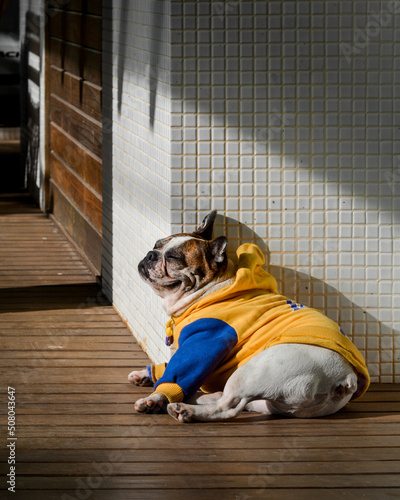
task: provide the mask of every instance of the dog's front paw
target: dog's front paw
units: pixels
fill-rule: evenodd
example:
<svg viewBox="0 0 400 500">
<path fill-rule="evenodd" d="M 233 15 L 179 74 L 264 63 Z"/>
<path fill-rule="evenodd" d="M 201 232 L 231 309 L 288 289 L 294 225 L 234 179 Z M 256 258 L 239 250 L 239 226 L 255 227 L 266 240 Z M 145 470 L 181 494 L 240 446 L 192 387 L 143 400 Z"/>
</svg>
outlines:
<svg viewBox="0 0 400 500">
<path fill-rule="evenodd" d="M 135 410 L 140 413 L 146 413 L 151 412 L 155 410 L 161 410 L 162 406 L 169 400 L 162 394 L 157 394 L 152 395 L 145 398 L 138 399 L 135 403 Z"/>
<path fill-rule="evenodd" d="M 132 371 L 128 376 L 128 380 L 135 385 L 140 386 L 149 386 L 153 385 L 153 384 L 149 376 L 147 369 L 142 369 L 144 370 L 136 371 Z"/>
<path fill-rule="evenodd" d="M 191 422 L 193 414 L 189 407 L 189 405 L 186 405 L 182 403 L 172 403 L 167 406 L 167 410 L 170 415 L 174 418 L 180 422 L 185 423 Z"/>
</svg>

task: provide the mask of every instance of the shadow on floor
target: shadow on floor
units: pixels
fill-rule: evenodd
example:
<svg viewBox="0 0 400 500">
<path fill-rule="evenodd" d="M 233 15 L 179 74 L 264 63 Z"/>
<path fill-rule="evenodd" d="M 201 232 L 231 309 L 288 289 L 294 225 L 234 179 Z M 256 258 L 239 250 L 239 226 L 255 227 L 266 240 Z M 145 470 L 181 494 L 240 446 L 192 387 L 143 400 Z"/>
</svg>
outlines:
<svg viewBox="0 0 400 500">
<path fill-rule="evenodd" d="M 0 143 L 0 174 L 1 176 L 0 193 L 5 193 L 18 192 L 24 189 L 24 179 L 21 170 L 19 153 L 16 153 L 11 150 L 5 151 L 5 150 Z"/>
<path fill-rule="evenodd" d="M 109 301 L 103 294 L 99 286 L 95 283 L 92 284 L 72 284 L 50 285 L 35 286 L 14 288 L 0 288 L 0 313 L 12 312 L 57 310 L 70 309 L 87 309 L 111 305 Z"/>
</svg>

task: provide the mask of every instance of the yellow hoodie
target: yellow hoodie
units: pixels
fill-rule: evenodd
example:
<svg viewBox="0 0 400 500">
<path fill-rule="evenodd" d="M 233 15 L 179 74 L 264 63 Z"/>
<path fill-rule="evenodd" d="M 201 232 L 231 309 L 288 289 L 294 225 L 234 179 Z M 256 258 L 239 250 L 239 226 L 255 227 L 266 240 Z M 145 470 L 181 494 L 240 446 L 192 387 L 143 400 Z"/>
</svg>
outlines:
<svg viewBox="0 0 400 500">
<path fill-rule="evenodd" d="M 337 324 L 315 309 L 308 308 L 293 302 L 277 292 L 276 279 L 260 267 L 264 264 L 264 257 L 260 249 L 254 244 L 244 244 L 236 251 L 239 259 L 238 269 L 234 283 L 215 292 L 196 302 L 181 315 L 167 322 L 167 335 L 171 330 L 171 323 L 174 324 L 173 336 L 178 348 L 170 362 L 148 368 L 155 386 L 155 393 L 162 393 L 172 402 L 178 402 L 190 397 L 200 388 L 205 392 L 213 392 L 223 390 L 225 383 L 233 372 L 263 350 L 274 345 L 286 343 L 299 343 L 324 347 L 340 353 L 354 368 L 358 374 L 359 386 L 354 397 L 360 397 L 369 387 L 369 374 L 363 357 L 356 347 L 343 333 Z"/>
</svg>

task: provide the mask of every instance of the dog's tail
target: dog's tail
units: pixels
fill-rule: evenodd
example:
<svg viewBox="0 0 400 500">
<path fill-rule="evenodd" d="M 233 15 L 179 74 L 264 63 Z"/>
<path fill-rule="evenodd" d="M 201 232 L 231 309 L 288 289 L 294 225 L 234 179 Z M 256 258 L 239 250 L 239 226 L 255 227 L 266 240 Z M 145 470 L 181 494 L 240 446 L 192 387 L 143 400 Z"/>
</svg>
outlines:
<svg viewBox="0 0 400 500">
<path fill-rule="evenodd" d="M 357 380 L 357 375 L 354 373 L 352 373 L 347 375 L 345 379 L 334 387 L 331 394 L 331 399 L 334 401 L 338 401 L 349 395 L 357 392 L 358 385 Z"/>
</svg>

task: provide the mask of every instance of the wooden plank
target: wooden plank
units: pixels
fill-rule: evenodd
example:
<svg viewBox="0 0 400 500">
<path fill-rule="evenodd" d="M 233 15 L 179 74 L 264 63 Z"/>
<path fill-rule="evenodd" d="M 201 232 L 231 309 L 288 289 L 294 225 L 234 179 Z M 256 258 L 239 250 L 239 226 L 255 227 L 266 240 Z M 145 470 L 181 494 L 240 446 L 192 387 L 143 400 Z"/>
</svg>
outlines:
<svg viewBox="0 0 400 500">
<path fill-rule="evenodd" d="M 49 64 L 56 66 L 74 75 L 94 84 L 101 86 L 102 82 L 102 76 L 101 71 L 102 65 L 101 52 L 93 50 L 55 38 L 51 38 L 50 43 L 50 53 Z"/>
<path fill-rule="evenodd" d="M 31 286 L 36 285 L 40 283 L 44 286 L 51 286 L 56 285 L 62 283 L 85 283 L 89 283 L 93 281 L 93 278 L 90 276 L 81 276 L 78 275 L 70 277 L 64 277 L 63 281 L 61 277 L 54 278 L 50 278 L 38 279 L 39 278 L 26 279 L 26 286 L 30 287 Z M 12 288 L 19 285 L 15 285 L 15 279 L 10 278 L 9 280 L 2 280 L 0 286 L 4 288 Z"/>
<path fill-rule="evenodd" d="M 59 5 L 50 6 L 51 10 L 50 9 L 51 14 L 54 10 L 54 7 L 57 7 L 57 10 L 67 10 L 80 12 L 84 12 L 93 14 L 102 15 L 102 3 L 97 0 L 68 0 L 68 2 L 60 2 Z"/>
<path fill-rule="evenodd" d="M 274 415 L 263 415 L 250 412 L 244 412 L 233 421 L 220 422 L 215 428 L 208 423 L 202 424 L 198 422 L 190 427 L 194 428 L 194 432 L 201 432 L 201 426 L 205 425 L 207 435 L 211 435 L 224 426 L 228 427 L 237 425 L 248 429 L 246 435 L 265 435 L 265 427 L 273 432 L 283 426 L 285 435 L 291 436 L 309 432 L 308 429 L 316 426 L 316 436 L 319 429 L 326 429 L 324 435 L 336 434 L 361 436 L 363 431 L 370 435 L 385 435 L 398 434 L 397 432 L 385 431 L 386 426 L 399 425 L 395 414 L 376 417 L 369 416 L 360 420 L 359 416 L 353 419 L 348 417 L 342 418 L 335 416 L 335 419 L 313 420 L 311 425 L 306 421 L 296 419 L 292 426 L 287 419 Z M 147 426 L 154 428 L 160 425 L 173 426 L 179 424 L 166 414 L 142 416 L 138 414 L 100 414 L 94 415 L 90 414 L 82 415 L 47 415 L 42 413 L 33 415 L 25 414 L 19 416 L 19 426 L 60 426 L 65 425 L 73 427 L 78 425 L 113 426 L 121 425 L 130 426 Z M 131 385 L 129 389 L 125 389 L 125 382 L 121 380 L 119 392 L 128 394 L 132 403 L 149 392 L 142 388 L 137 388 Z M 19 385 L 17 393 L 22 393 L 23 385 Z M 375 426 L 375 432 L 363 430 Z M 177 435 L 185 432 L 174 428 Z M 31 394 L 41 394 L 38 388 Z M 359 424 L 361 430 L 357 433 L 356 425 Z M 96 384 L 88 384 L 88 390 L 90 391 L 91 386 Z"/>
<path fill-rule="evenodd" d="M 41 302 L 44 297 L 51 301 L 57 301 L 61 306 L 64 299 L 74 301 L 79 305 L 83 298 L 96 298 L 99 304 L 104 305 L 104 298 L 93 276 L 93 283 L 85 284 L 65 284 L 62 286 L 55 286 L 49 287 L 35 286 L 30 288 L 23 286 L 22 282 L 15 284 L 19 285 L 12 291 L 0 290 L 1 303 L 5 305 L 5 301 L 10 302 L 14 300 L 21 301 L 24 297 L 28 299 L 30 303 L 37 301 Z M 71 256 L 64 255 L 64 260 L 71 262 L 82 262 L 76 253 Z M 47 262 L 50 259 L 42 259 Z M 39 265 L 42 263 L 39 260 Z"/>
<path fill-rule="evenodd" d="M 17 249 L 11 255 L 9 251 L 5 250 L 1 253 L 1 257 L 8 260 L 8 262 L 31 262 L 33 258 L 37 262 L 43 261 L 44 251 L 48 249 L 50 254 L 49 258 L 52 260 L 60 256 L 65 256 L 67 260 L 70 256 L 72 261 L 76 256 L 76 251 L 75 253 L 63 248 L 62 246 L 56 245 L 42 245 L 42 247 L 33 247 L 31 252 L 27 252 L 26 245 L 24 250 L 23 245 L 22 245 Z"/>
<path fill-rule="evenodd" d="M 21 366 L 20 368 L 8 369 L 0 369 L 0 376 L 10 381 L 17 386 L 24 383 L 36 384 L 45 383 L 45 381 L 50 380 L 54 383 L 63 384 L 73 384 L 84 379 L 87 384 L 104 382 L 106 380 L 110 383 L 122 383 L 126 381 L 127 377 L 126 369 L 120 368 L 104 368 L 101 370 L 94 368 L 67 368 L 63 369 L 57 368 L 51 368 L 47 369 L 43 367 L 32 368 L 28 370 Z M 126 349 L 130 346 L 122 344 L 113 346 L 113 350 L 119 350 Z M 142 369 L 144 365 L 135 366 L 134 360 L 130 369 Z M 76 411 L 80 412 L 77 407 Z"/>
<path fill-rule="evenodd" d="M 147 356 L 141 350 L 139 346 L 134 346 L 133 352 L 115 351 L 96 351 L 93 345 L 93 351 L 83 351 L 85 352 L 75 351 L 56 350 L 50 351 L 31 351 L 31 357 L 27 351 L 7 351 L 0 353 L 0 359 L 5 360 L 12 359 L 21 361 L 18 362 L 27 366 L 23 360 L 28 360 L 32 363 L 31 366 L 39 359 L 56 360 L 64 360 L 65 364 L 68 364 L 68 360 L 77 360 L 81 359 L 85 360 L 98 359 L 105 360 L 109 359 L 118 360 L 127 359 L 131 360 L 134 358 L 140 360 L 145 359 L 149 361 Z M 111 330 L 110 335 L 115 335 Z"/>
<path fill-rule="evenodd" d="M 8 236 L 0 236 L 0 241 L 5 245 L 12 245 L 14 249 L 14 244 L 19 245 L 23 242 L 29 241 L 30 245 L 43 246 L 43 244 L 52 243 L 64 244 L 65 248 L 68 246 L 64 238 L 60 235 L 56 235 L 51 232 L 44 232 L 43 230 L 31 231 L 28 232 L 23 235 L 13 235 L 9 229 L 7 228 Z M 21 228 L 18 228 L 19 232 L 21 232 Z"/>
<path fill-rule="evenodd" d="M 134 353 L 130 353 L 130 357 L 124 356 L 121 359 L 116 351 L 111 351 L 107 354 L 114 354 L 114 357 L 109 356 L 103 357 L 101 351 L 97 351 L 96 356 L 89 355 L 88 357 L 81 356 L 77 359 L 70 357 L 62 357 L 63 352 L 61 350 L 59 358 L 48 359 L 47 353 L 43 352 L 42 357 L 34 360 L 25 360 L 23 364 L 26 369 L 39 367 L 46 368 L 52 367 L 56 368 L 61 366 L 67 368 L 83 366 L 88 367 L 102 366 L 109 368 L 117 366 L 127 368 L 126 377 L 130 371 L 131 367 L 140 363 L 144 366 L 149 361 L 146 355 L 138 351 Z M 130 390 L 126 393 L 122 394 L 112 394 L 111 396 L 94 394 L 88 394 L 85 390 L 80 394 L 65 395 L 45 394 L 35 395 L 34 401 L 48 403 L 66 402 L 75 403 L 79 403 L 82 399 L 88 403 L 109 403 L 115 400 L 126 403 L 131 401 L 130 397 L 133 391 L 139 391 L 139 394 L 144 394 L 152 389 L 138 388 L 132 385 Z M 351 403 L 348 411 L 380 412 L 378 406 L 371 403 L 368 407 L 364 407 L 362 403 Z M 13 367 L 12 360 L 15 364 L 15 358 L 7 358 L 2 357 L 2 367 Z M 21 401 L 30 402 L 31 398 L 23 395 Z M 395 412 L 397 407 L 390 403 L 390 411 Z M 314 425 L 318 428 L 319 419 Z M 386 408 L 380 408 L 383 413 Z M 394 431 L 387 423 L 386 426 Z M 394 432 L 394 434 L 400 433 L 400 428 L 398 433 Z M 359 427 L 362 428 L 361 422 Z"/>
<path fill-rule="evenodd" d="M 60 264 L 60 259 L 57 255 L 57 253 L 62 255 L 62 252 L 52 252 L 52 255 L 46 261 L 46 266 L 44 263 L 44 269 L 53 267 L 70 268 L 78 269 L 83 267 L 84 269 L 88 268 L 82 263 L 82 259 L 77 256 L 78 255 L 72 253 L 70 254 L 67 253 L 63 255 L 64 259 L 64 263 Z M 33 256 L 24 254 L 26 255 L 15 256 L 1 259 L 3 265 L 11 266 L 15 265 L 18 260 L 20 264 L 17 270 L 20 270 L 26 267 L 31 269 L 33 265 L 38 265 L 38 261 L 40 261 L 40 254 L 34 255 Z M 10 298 L 10 302 L 13 300 Z"/>
<path fill-rule="evenodd" d="M 399 384 L 389 383 L 372 383 L 369 389 L 368 388 L 368 392 L 386 392 L 388 391 L 399 392 Z"/>
<path fill-rule="evenodd" d="M 55 342 L 65 350 L 74 351 L 92 351 L 96 346 L 96 350 L 108 350 L 111 348 L 109 344 L 113 344 L 113 350 L 122 350 L 126 348 L 125 344 L 133 344 L 134 342 L 133 338 L 127 335 L 121 336 L 113 336 L 110 338 L 106 336 L 102 336 L 92 335 L 89 340 L 71 339 L 66 336 L 52 336 L 50 335 L 42 337 L 36 336 L 33 340 L 25 339 L 21 340 L 10 337 L 7 338 L 3 333 L 0 339 L 0 346 L 3 351 L 12 350 L 44 350 L 50 344 Z"/>
<path fill-rule="evenodd" d="M 63 194 L 59 190 L 53 183 L 53 201 L 54 217 L 71 237 L 76 244 L 83 252 L 99 275 L 101 274 L 102 246 L 102 240 L 101 235 L 78 211 L 75 207 L 71 205 Z"/>
<path fill-rule="evenodd" d="M 80 112 L 79 109 L 71 105 L 66 101 L 62 100 L 52 93 L 50 105 L 50 120 L 67 132 L 71 136 L 96 156 L 102 158 L 102 127 L 101 123 Z"/>
<path fill-rule="evenodd" d="M 265 462 L 311 462 L 320 461 L 326 452 L 319 449 L 310 449 L 292 450 L 287 447 L 280 449 L 260 449 L 256 451 L 246 447 L 242 449 L 197 449 L 193 450 L 165 449 L 140 450 L 140 461 L 145 462 L 158 462 L 169 463 L 173 454 L 173 461 L 180 462 L 196 463 L 201 462 L 217 463 L 226 462 L 252 462 L 256 461 Z M 58 463 L 78 462 L 85 463 L 99 460 L 99 450 L 67 450 L 63 449 L 55 450 L 30 450 L 18 449 L 18 455 L 20 463 L 32 463 L 39 462 Z M 329 450 L 327 462 L 356 461 L 383 461 L 398 460 L 400 448 L 363 448 L 361 454 L 358 447 L 342 449 L 338 448 Z M 138 458 L 138 447 L 131 449 L 119 449 L 119 462 L 136 462 Z M 5 450 L 0 450 L 0 457 L 3 462 L 7 455 Z M 102 456 L 106 457 L 109 452 L 105 452 Z"/>
<path fill-rule="evenodd" d="M 35 324 L 31 326 L 31 328 L 40 330 L 44 327 L 57 329 L 72 328 L 80 328 L 84 327 L 90 329 L 95 329 L 99 327 L 104 328 L 108 328 L 121 327 L 123 323 L 122 323 L 121 319 L 113 315 L 102 316 L 99 312 L 99 316 L 94 319 L 87 316 L 87 315 L 81 318 L 64 318 L 57 316 L 48 319 L 35 321 Z M 12 334 L 13 328 L 23 326 L 28 329 L 32 323 L 32 320 L 20 318 L 18 321 L 0 321 L 0 328 L 4 334 L 7 329 L 11 329 L 11 335 L 10 340 L 14 338 Z M 35 338 L 37 342 L 41 340 L 40 338 Z M 122 338 L 126 338 L 125 334 Z M 48 337 L 47 336 L 42 338 L 44 339 Z"/>
<path fill-rule="evenodd" d="M 92 276 L 90 272 L 86 269 L 77 270 L 75 269 L 68 270 L 64 269 L 61 273 L 60 269 L 44 269 L 40 271 L 37 270 L 27 269 L 20 270 L 20 269 L 0 270 L 0 279 L 12 276 L 19 276 L 31 277 L 35 276 L 40 278 L 56 276 L 72 276 L 86 274 Z"/>
<path fill-rule="evenodd" d="M 342 475 L 367 474 L 400 474 L 400 461 L 394 461 L 386 462 L 367 461 L 358 463 L 346 462 L 296 462 L 279 464 L 279 469 L 275 462 L 238 462 L 212 463 L 212 474 L 217 476 L 234 474 L 240 476 L 258 474 L 268 474 L 277 469 L 279 474 L 313 475 L 317 474 L 326 475 L 338 474 Z M 35 464 L 25 463 L 19 463 L 18 475 L 48 476 L 52 475 L 65 476 L 78 476 L 98 474 L 99 470 L 98 463 L 84 463 L 70 464 L 66 463 L 56 464 L 49 464 L 44 462 Z M 170 476 L 185 475 L 203 475 L 210 474 L 210 462 L 189 463 L 169 461 Z M 118 467 L 118 475 L 139 476 L 149 474 L 149 464 L 139 461 L 126 463 L 117 461 L 114 465 Z M 151 475 L 165 475 L 165 463 L 151 463 Z M 0 464 L 0 472 L 5 475 L 9 470 L 7 464 Z"/>
<path fill-rule="evenodd" d="M 58 339 L 61 337 L 68 337 L 71 343 L 76 336 L 91 340 L 93 336 L 102 336 L 106 337 L 111 335 L 118 336 L 126 334 L 126 329 L 121 326 L 110 328 L 87 329 L 81 328 L 76 328 L 72 329 L 67 327 L 65 328 L 55 328 L 48 327 L 27 333 L 26 327 L 21 329 L 17 327 L 13 329 L 14 334 L 21 338 L 24 337 L 30 337 L 34 340 L 38 337 L 48 336 Z M 10 334 L 9 330 L 2 333 L 2 338 Z M 22 352 L 17 349 L 12 352 L 19 352 L 20 357 L 24 357 Z M 132 341 L 135 342 L 134 338 L 131 336 Z M 70 308 L 71 312 L 73 312 L 73 307 Z"/>
<path fill-rule="evenodd" d="M 85 270 L 86 266 L 77 259 L 75 261 L 71 259 L 66 263 L 57 263 L 56 259 L 52 259 L 54 260 L 46 264 L 42 264 L 41 266 L 44 270 L 59 269 L 69 269 L 67 270 L 78 269 Z M 21 271 L 28 270 L 32 269 L 32 265 L 36 262 L 37 263 L 36 259 L 25 260 L 18 264 L 15 264 L 15 259 L 9 259 L 6 263 L 2 260 L 0 267 L 1 270 L 12 270 L 14 265 L 16 270 Z"/>
<path fill-rule="evenodd" d="M 362 402 L 372 402 L 376 403 L 381 402 L 389 402 L 396 401 L 396 402 L 400 401 L 400 393 L 398 392 L 389 391 L 385 392 L 373 392 L 373 388 L 370 388 L 367 392 L 360 400 Z"/>
<path fill-rule="evenodd" d="M 293 499 L 300 500 L 337 500 L 337 498 L 349 499 L 362 498 L 366 500 L 377 500 L 377 494 L 380 500 L 392 499 L 400 496 L 400 488 L 353 488 L 349 489 L 337 488 L 330 490 L 326 488 L 288 488 L 275 490 L 271 487 L 267 489 L 258 487 L 251 490 L 249 487 L 232 489 L 228 488 L 219 489 L 207 488 L 205 486 L 199 489 L 183 488 L 176 489 L 172 488 L 167 490 L 163 488 L 140 489 L 142 488 L 116 490 L 112 489 L 96 489 L 94 499 L 99 500 L 138 500 L 152 500 L 160 498 L 167 500 L 185 500 L 189 499 L 214 500 L 218 498 L 227 499 L 235 498 L 243 500 L 266 498 L 273 500 Z M 43 492 L 34 490 L 24 491 L 18 490 L 18 499 L 23 500 L 44 500 Z M 60 490 L 46 490 L 46 500 L 60 500 Z M 65 491 L 65 499 L 69 493 L 72 499 L 76 493 L 77 487 Z M 81 491 L 90 491 L 94 490 L 87 487 Z M 268 492 L 268 497 L 262 496 Z M 83 481 L 82 485 L 87 484 Z"/>
<path fill-rule="evenodd" d="M 131 368 L 139 363 L 143 366 L 148 362 L 148 358 L 144 354 L 142 358 L 135 357 L 134 363 L 130 358 L 114 359 L 118 357 L 116 355 L 113 359 L 100 357 L 92 358 L 71 359 L 71 357 L 67 357 L 60 359 L 55 358 L 49 359 L 44 356 L 40 359 L 32 360 L 25 360 L 24 365 L 26 369 L 39 366 L 45 366 L 46 368 L 71 367 L 87 367 L 91 368 L 96 367 L 103 367 L 107 368 L 112 367 L 123 367 L 130 371 Z M 9 359 L 2 358 L 1 363 L 3 367 L 11 367 L 15 366 L 15 358 Z"/>
<path fill-rule="evenodd" d="M 103 381 L 97 384 L 90 384 L 79 382 L 69 385 L 60 385 L 49 381 L 47 384 L 38 384 L 32 383 L 30 386 L 22 385 L 18 388 L 18 393 L 25 394 L 101 394 L 130 393 L 134 387 L 132 384 L 128 383 L 127 378 L 121 380 L 116 383 L 112 383 Z"/>
<path fill-rule="evenodd" d="M 55 124 L 51 123 L 51 144 L 52 148 L 62 160 L 78 173 L 100 196 L 102 192 L 102 163 L 100 159 L 96 157 L 86 149 L 75 139 Z"/>
<path fill-rule="evenodd" d="M 61 99 L 66 101 L 98 121 L 102 121 L 101 98 L 101 87 L 93 84 L 58 67 L 52 66 L 50 69 L 50 83 L 52 93 Z"/>
<path fill-rule="evenodd" d="M 356 437 L 361 433 L 367 436 L 374 436 L 383 435 L 388 436 L 400 434 L 399 426 L 393 423 L 376 424 L 372 423 L 362 424 L 355 422 L 351 424 L 341 421 L 326 423 L 317 420 L 313 426 L 303 425 L 301 420 L 291 425 L 289 419 L 264 420 L 263 425 L 259 421 L 255 426 L 248 418 L 244 418 L 241 422 L 233 421 L 210 426 L 206 423 L 189 426 L 181 425 L 169 418 L 162 422 L 157 421 L 150 426 L 143 426 L 143 417 L 139 415 L 132 420 L 125 420 L 123 424 L 112 421 L 112 417 L 103 414 L 100 421 L 94 422 L 90 415 L 85 415 L 85 422 L 74 419 L 72 424 L 69 416 L 60 415 L 57 419 L 57 423 L 48 418 L 49 428 L 43 429 L 44 424 L 34 423 L 36 419 L 29 415 L 20 415 L 18 421 L 18 436 L 33 437 L 40 437 L 44 435 L 48 437 L 98 437 L 102 436 L 115 437 L 125 437 L 129 432 L 139 433 L 143 436 L 164 436 L 172 431 L 169 427 L 174 426 L 173 433 L 177 436 L 212 436 L 216 437 L 223 436 L 296 436 L 300 429 L 302 436 L 334 436 L 339 433 L 343 436 L 351 436 Z M 132 392 L 124 394 L 110 394 L 104 398 L 105 403 L 120 403 L 131 404 L 144 393 L 144 389 L 132 386 Z M 75 403 L 84 403 L 85 394 L 77 395 L 62 395 L 66 403 L 73 403 L 76 396 Z M 51 395 L 46 399 L 42 399 L 39 394 L 31 395 L 29 401 L 36 400 L 42 404 L 53 404 L 49 400 Z M 96 400 L 101 403 L 101 395 L 89 395 L 87 402 L 91 404 Z M 26 397 L 19 396 L 18 404 L 27 404 Z M 60 403 L 61 396 L 54 401 Z M 136 430 L 130 428 L 138 425 Z M 45 420 L 47 415 L 41 415 Z"/>
<path fill-rule="evenodd" d="M 84 13 L 54 10 L 50 20 L 50 35 L 57 38 L 93 49 L 100 51 L 102 50 L 102 22 L 101 17 Z"/>
<path fill-rule="evenodd" d="M 97 229 L 100 234 L 102 230 L 102 202 L 101 197 L 92 190 L 72 169 L 68 168 L 66 164 L 61 162 L 59 158 L 53 152 L 51 156 L 51 175 L 53 183 L 64 193 L 68 193 L 68 197 L 78 209 L 93 225 Z"/>
<path fill-rule="evenodd" d="M 87 398 L 87 402 L 108 403 L 116 401 L 125 402 L 129 402 L 132 391 L 138 391 L 142 394 L 147 391 L 151 390 L 151 388 L 138 388 L 131 384 L 123 394 L 120 388 L 116 389 L 116 393 L 89 393 L 83 389 L 81 393 L 57 394 L 56 390 L 52 393 L 48 393 L 35 395 L 35 400 L 46 403 L 57 402 L 79 402 L 83 399 Z M 126 364 L 120 365 L 129 367 L 135 363 L 140 362 L 144 364 L 149 361 L 145 354 L 134 353 L 130 353 L 130 357 L 126 356 L 120 357 L 115 352 L 113 360 L 120 361 Z M 107 363 L 112 356 L 103 357 L 102 353 L 97 351 L 95 356 L 87 358 L 82 357 L 77 358 L 83 362 L 96 361 L 102 362 L 106 361 Z M 329 424 L 324 424 L 325 420 L 316 420 L 313 425 L 317 430 L 319 425 L 327 426 L 330 425 L 334 428 L 336 424 L 342 428 L 345 424 L 341 422 L 338 423 L 331 419 Z M 69 358 L 61 359 L 66 367 L 74 366 Z M 299 420 L 295 419 L 296 424 L 292 424 L 288 423 L 287 419 L 282 419 L 285 427 L 292 425 L 299 425 Z M 400 433 L 400 427 L 398 432 L 389 424 L 385 423 L 386 428 L 391 430 L 395 434 Z M 23 395 L 21 401 L 31 401 L 31 397 L 27 395 Z M 371 424 L 360 422 L 359 425 L 361 429 Z M 25 367 L 36 366 L 33 364 L 24 364 Z M 387 408 L 393 408 L 392 404 L 386 404 Z M 43 362 L 48 363 L 50 360 L 43 358 Z M 353 429 L 354 423 L 347 423 Z M 382 426 L 379 426 L 379 432 L 382 432 Z M 352 409 L 356 403 L 352 403 L 351 405 Z M 234 420 L 231 425 L 236 425 Z M 1 358 L 6 362 L 8 359 Z M 358 403 L 358 408 L 362 403 Z M 244 415 L 249 414 L 246 411 Z M 110 363 L 109 367 L 113 366 Z"/>
<path fill-rule="evenodd" d="M 40 72 L 33 68 L 29 66 L 27 68 L 27 78 L 34 83 L 39 87 L 40 87 Z"/>
<path fill-rule="evenodd" d="M 129 372 L 135 369 L 142 369 L 146 363 L 139 360 L 134 360 L 121 367 L 111 367 L 107 364 L 99 371 L 97 366 L 71 367 L 66 363 L 62 370 L 64 370 L 66 383 L 74 383 L 74 372 L 78 371 L 88 373 L 88 383 L 98 383 L 101 379 L 96 372 L 114 373 L 115 374 L 111 381 L 120 380 L 121 382 L 126 380 Z M 28 380 L 37 383 L 40 379 L 39 377 L 46 371 L 48 378 L 52 377 L 52 372 L 61 369 L 58 367 L 47 366 L 46 359 L 42 363 L 38 363 L 38 367 L 24 367 L 19 370 L 12 370 L 8 377 L 16 386 L 21 383 L 26 383 Z M 76 404 L 66 405 L 62 405 L 53 404 L 49 410 L 49 414 L 64 414 L 95 413 L 111 413 L 116 411 L 114 406 L 103 403 L 102 405 L 90 404 L 86 404 L 83 409 L 79 409 Z M 26 405 L 18 412 L 25 413 L 30 412 L 40 414 L 43 412 L 43 408 L 34 406 Z M 377 409 L 365 410 L 354 407 L 348 412 L 354 413 L 355 412 L 361 413 L 364 411 L 367 415 L 383 413 L 383 411 Z M 134 413 L 133 407 L 127 406 L 122 404 L 118 406 L 119 413 Z M 152 389 L 148 389 L 142 393 L 142 397 L 151 393 Z M 342 410 L 338 418 L 342 417 L 346 415 L 346 410 Z M 58 381 L 62 378 L 56 375 L 53 380 Z M 393 416 L 399 412 L 393 411 Z"/>
<path fill-rule="evenodd" d="M 226 474 L 222 477 L 208 474 L 209 475 L 158 475 L 154 476 L 148 475 L 137 478 L 133 476 L 114 476 L 103 478 L 102 485 L 106 489 L 163 488 L 167 489 L 179 487 L 184 488 L 189 486 L 198 490 L 205 487 L 222 488 L 249 488 L 253 484 L 253 488 L 260 488 L 262 483 L 254 479 L 250 482 L 248 476 L 230 475 Z M 323 487 L 339 488 L 386 487 L 400 487 L 400 474 L 370 474 L 332 475 L 328 476 L 322 475 L 283 475 L 279 476 L 281 487 L 286 488 Z M 77 484 L 75 477 L 56 476 L 48 477 L 29 477 L 19 476 L 18 480 L 20 489 L 52 489 L 56 483 L 59 489 L 72 489 Z M 273 484 L 274 489 L 279 487 L 276 476 L 272 474 L 262 474 L 264 489 Z"/>
<path fill-rule="evenodd" d="M 26 30 L 27 32 L 32 33 L 39 37 L 40 35 L 40 29 L 41 23 L 40 16 L 29 9 L 26 13 Z"/>
<path fill-rule="evenodd" d="M 25 37 L 25 49 L 28 53 L 31 52 L 40 57 L 41 56 L 41 52 L 40 39 L 33 38 L 28 36 L 29 37 Z"/>
<path fill-rule="evenodd" d="M 13 312 L 7 313 L 2 313 L 0 316 L 0 326 L 2 322 L 15 321 L 19 322 L 32 321 L 37 321 L 38 319 L 42 319 L 42 321 L 65 320 L 71 320 L 71 311 L 57 310 L 43 311 L 28 311 L 20 312 L 17 314 Z M 75 318 L 83 321 L 84 322 L 89 322 L 94 320 L 101 321 L 108 321 L 112 318 L 117 321 L 121 321 L 121 326 L 125 327 L 121 319 L 113 308 L 109 306 L 104 306 L 98 305 L 94 311 L 81 308 L 77 308 L 75 312 Z M 87 268 L 83 268 L 83 272 L 87 272 Z"/>
<path fill-rule="evenodd" d="M 71 438 L 50 438 L 45 435 L 39 438 L 31 438 L 18 441 L 19 449 L 33 450 L 40 449 L 99 449 L 103 450 L 118 449 L 171 449 L 171 437 L 149 437 L 133 436 L 92 438 L 88 437 L 83 440 Z M 234 438 L 230 436 L 222 436 L 217 440 L 212 437 L 202 437 L 200 441 L 196 436 L 187 436 L 183 437 L 173 436 L 174 449 L 185 449 L 189 450 L 204 449 L 248 449 L 257 450 L 266 448 L 271 449 L 284 449 L 287 444 L 287 437 L 266 436 L 238 436 Z M 400 436 L 363 436 L 362 441 L 357 437 L 348 436 L 344 441 L 340 436 L 296 436 L 291 442 L 291 449 L 314 449 L 327 450 L 338 447 L 345 448 L 365 448 L 384 447 L 389 450 L 400 446 Z M 88 404 L 81 407 L 66 405 L 64 414 L 107 413 L 111 414 L 116 413 L 116 405 L 100 405 Z M 133 404 L 128 405 L 118 405 L 118 413 L 134 413 Z M 46 414 L 57 414 L 62 410 L 62 406 L 54 405 L 45 409 Z M 28 413 L 20 408 L 18 414 Z M 34 409 L 30 409 L 30 414 L 34 414 Z M 39 406 L 35 413 L 40 414 Z"/>
</svg>

